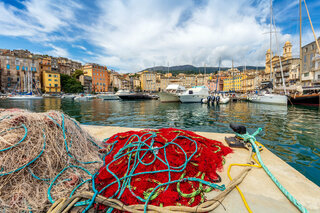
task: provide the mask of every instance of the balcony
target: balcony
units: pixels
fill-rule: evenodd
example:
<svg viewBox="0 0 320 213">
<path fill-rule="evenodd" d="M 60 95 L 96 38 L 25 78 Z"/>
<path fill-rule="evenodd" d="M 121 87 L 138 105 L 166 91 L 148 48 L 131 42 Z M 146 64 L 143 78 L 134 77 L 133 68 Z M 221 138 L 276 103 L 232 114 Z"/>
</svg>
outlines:
<svg viewBox="0 0 320 213">
<path fill-rule="evenodd" d="M 320 79 L 315 79 L 311 81 L 314 83 L 320 83 Z"/>
</svg>

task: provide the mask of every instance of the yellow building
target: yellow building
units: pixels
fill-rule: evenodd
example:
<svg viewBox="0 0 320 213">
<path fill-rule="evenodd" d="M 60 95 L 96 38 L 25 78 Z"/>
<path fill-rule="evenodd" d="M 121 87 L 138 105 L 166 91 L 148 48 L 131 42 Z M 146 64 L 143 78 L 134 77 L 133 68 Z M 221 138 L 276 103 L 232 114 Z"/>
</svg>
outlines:
<svg viewBox="0 0 320 213">
<path fill-rule="evenodd" d="M 47 93 L 60 93 L 61 91 L 60 77 L 60 73 L 51 71 L 42 71 L 42 87 L 45 91 Z"/>
<path fill-rule="evenodd" d="M 230 70 L 231 74 L 223 80 L 223 91 L 228 92 L 230 91 L 241 92 L 243 91 L 243 78 L 244 80 L 246 75 L 244 73 L 240 73 L 240 71 L 236 69 Z"/>
<path fill-rule="evenodd" d="M 157 78 L 156 73 L 148 71 L 144 71 L 140 76 L 141 88 L 142 91 L 146 91 L 150 92 L 153 91 L 157 91 L 157 81 L 156 83 Z"/>
</svg>

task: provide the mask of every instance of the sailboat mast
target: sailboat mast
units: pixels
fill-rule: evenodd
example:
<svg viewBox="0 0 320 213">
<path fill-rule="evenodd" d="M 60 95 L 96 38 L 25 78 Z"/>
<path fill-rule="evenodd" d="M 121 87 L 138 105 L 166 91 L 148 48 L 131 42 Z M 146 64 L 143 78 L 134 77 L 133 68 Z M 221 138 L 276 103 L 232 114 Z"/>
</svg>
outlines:
<svg viewBox="0 0 320 213">
<path fill-rule="evenodd" d="M 305 0 L 304 0 L 304 4 L 307 12 L 308 17 L 311 27 L 313 34 L 315 39 L 316 45 L 318 49 L 319 55 L 320 53 L 320 49 L 318 41 L 314 30 L 312 22 L 310 16 L 308 8 Z"/>
<path fill-rule="evenodd" d="M 299 0 L 299 8 L 300 24 L 300 50 L 299 48 L 300 52 L 300 62 L 299 77 L 299 81 L 301 85 L 302 65 L 302 13 L 301 0 Z"/>
<path fill-rule="evenodd" d="M 270 81 L 272 81 L 272 0 L 270 0 Z"/>
</svg>

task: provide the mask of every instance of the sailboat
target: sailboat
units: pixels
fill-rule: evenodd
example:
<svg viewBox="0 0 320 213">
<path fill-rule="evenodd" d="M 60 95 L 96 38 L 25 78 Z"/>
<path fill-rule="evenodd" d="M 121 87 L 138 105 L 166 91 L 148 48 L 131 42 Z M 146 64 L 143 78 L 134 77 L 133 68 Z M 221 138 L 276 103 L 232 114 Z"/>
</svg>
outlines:
<svg viewBox="0 0 320 213">
<path fill-rule="evenodd" d="M 37 87 L 35 82 L 32 76 L 33 75 L 31 70 L 26 72 L 24 76 L 24 89 L 22 93 L 17 93 L 11 94 L 6 98 L 13 100 L 28 100 L 43 99 L 43 98 L 40 93 L 41 92 L 37 91 Z M 34 93 L 33 90 L 34 88 L 37 92 L 38 94 Z M 19 83 L 18 81 L 17 86 Z M 38 95 L 39 93 L 40 95 Z"/>
<path fill-rule="evenodd" d="M 257 94 L 253 95 L 250 99 L 252 102 L 259 103 L 272 104 L 283 105 L 287 105 L 288 99 L 289 98 L 285 95 L 282 95 L 273 93 L 272 76 L 272 53 L 271 49 L 272 43 L 272 34 L 271 36 L 272 30 L 272 0 L 270 0 L 270 85 L 262 90 L 261 90 L 259 94 Z M 282 65 L 281 67 L 281 74 L 282 72 Z M 280 65 L 281 63 L 281 58 L 280 60 Z M 283 75 L 282 73 L 282 77 L 283 79 Z"/>
<path fill-rule="evenodd" d="M 294 105 L 298 105 L 315 106 L 320 106 L 320 93 L 306 94 L 304 94 L 304 92 L 301 86 L 297 87 L 298 94 L 295 94 L 290 97 L 290 103 Z M 302 33 L 302 26 L 301 28 L 302 23 L 302 19 L 301 8 L 302 10 L 301 0 L 299 2 L 300 26 L 300 70 L 299 68 L 300 73 L 299 74 L 300 78 L 300 82 L 301 84 L 302 66 L 302 39 L 301 41 Z M 320 57 L 319 52 L 320 54 L 320 49 L 318 41 L 316 36 L 314 30 L 310 16 L 307 6 L 305 1 L 304 0 L 305 7 L 307 11 L 308 16 L 313 33 L 318 51 L 318 54 L 316 53 L 314 58 L 319 60 Z"/>
</svg>

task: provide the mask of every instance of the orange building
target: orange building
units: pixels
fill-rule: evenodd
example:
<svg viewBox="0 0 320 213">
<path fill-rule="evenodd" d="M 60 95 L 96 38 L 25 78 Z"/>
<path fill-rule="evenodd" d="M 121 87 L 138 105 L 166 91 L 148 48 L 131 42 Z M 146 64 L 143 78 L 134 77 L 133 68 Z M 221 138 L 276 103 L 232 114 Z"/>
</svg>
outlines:
<svg viewBox="0 0 320 213">
<path fill-rule="evenodd" d="M 83 66 L 83 71 L 85 76 L 86 75 L 92 77 L 92 91 L 95 92 L 108 92 L 108 90 L 110 83 L 110 73 L 107 68 L 106 66 L 102 66 L 97 64 L 87 64 Z"/>
</svg>

